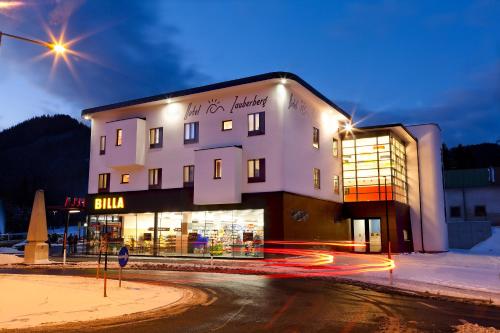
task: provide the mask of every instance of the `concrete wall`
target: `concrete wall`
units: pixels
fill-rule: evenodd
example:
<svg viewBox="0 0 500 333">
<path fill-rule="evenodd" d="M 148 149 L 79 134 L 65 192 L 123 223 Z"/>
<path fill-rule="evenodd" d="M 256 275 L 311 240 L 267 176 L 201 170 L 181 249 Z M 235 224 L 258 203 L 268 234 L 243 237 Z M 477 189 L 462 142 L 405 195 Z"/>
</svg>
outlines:
<svg viewBox="0 0 500 333">
<path fill-rule="evenodd" d="M 408 130 L 418 139 L 418 154 L 420 189 L 421 211 L 421 220 L 423 232 L 423 250 L 427 252 L 439 252 L 448 250 L 448 236 L 444 203 L 444 194 L 442 168 L 441 147 L 442 143 L 440 129 L 437 124 L 427 124 L 423 125 L 407 126 Z M 414 235 L 414 239 L 418 239 L 418 236 Z M 412 219 L 412 223 L 418 222 Z M 419 251 L 420 249 L 416 247 L 415 250 Z"/>
<path fill-rule="evenodd" d="M 461 188 L 446 189 L 446 204 L 447 218 L 449 222 L 467 220 L 488 220 L 493 225 L 500 225 L 500 187 L 496 186 L 489 187 L 479 187 L 459 189 Z M 475 207 L 479 205 L 484 205 L 486 208 L 487 217 L 478 217 L 474 215 Z M 450 215 L 451 206 L 457 206 L 461 208 L 461 216 L 457 218 L 452 218 Z"/>
<path fill-rule="evenodd" d="M 448 223 L 448 230 L 449 246 L 450 248 L 465 249 L 469 249 L 478 243 L 485 240 L 491 236 L 491 226 L 490 222 L 486 221 L 467 221 L 463 222 L 456 222 Z"/>
</svg>

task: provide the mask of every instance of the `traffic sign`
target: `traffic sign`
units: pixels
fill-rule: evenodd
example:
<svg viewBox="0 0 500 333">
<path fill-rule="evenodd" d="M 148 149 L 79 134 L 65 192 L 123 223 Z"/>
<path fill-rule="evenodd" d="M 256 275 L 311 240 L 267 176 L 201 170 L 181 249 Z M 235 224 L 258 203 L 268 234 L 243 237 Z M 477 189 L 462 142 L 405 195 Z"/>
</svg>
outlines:
<svg viewBox="0 0 500 333">
<path fill-rule="evenodd" d="M 129 257 L 129 253 L 127 247 L 122 247 L 119 252 L 118 256 L 118 260 L 120 267 L 125 267 L 128 262 Z"/>
</svg>

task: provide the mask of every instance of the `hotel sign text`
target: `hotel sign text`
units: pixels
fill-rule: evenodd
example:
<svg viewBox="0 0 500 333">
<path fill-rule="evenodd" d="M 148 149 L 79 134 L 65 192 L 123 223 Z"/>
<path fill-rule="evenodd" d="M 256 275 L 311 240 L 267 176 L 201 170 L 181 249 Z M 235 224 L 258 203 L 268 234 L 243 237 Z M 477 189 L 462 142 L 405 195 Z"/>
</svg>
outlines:
<svg viewBox="0 0 500 333">
<path fill-rule="evenodd" d="M 94 209 L 96 210 L 117 209 L 123 209 L 124 207 L 124 201 L 123 197 L 105 197 L 101 198 L 95 198 L 94 201 Z"/>
</svg>

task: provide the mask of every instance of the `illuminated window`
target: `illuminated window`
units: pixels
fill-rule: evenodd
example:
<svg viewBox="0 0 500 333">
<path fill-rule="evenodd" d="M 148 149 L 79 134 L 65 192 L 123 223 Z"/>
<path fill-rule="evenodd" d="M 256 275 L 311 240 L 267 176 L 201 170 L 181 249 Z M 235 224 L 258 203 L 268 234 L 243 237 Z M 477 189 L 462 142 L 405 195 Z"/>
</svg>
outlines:
<svg viewBox="0 0 500 333">
<path fill-rule="evenodd" d="M 265 134 L 265 113 L 263 112 L 259 112 L 261 113 L 256 113 L 248 114 L 248 136 L 252 136 Z"/>
<path fill-rule="evenodd" d="M 343 183 L 344 193 L 344 201 L 349 202 L 360 201 L 394 200 L 406 203 L 407 199 L 406 156 L 404 144 L 390 132 L 374 133 L 372 136 L 360 137 L 353 139 L 342 140 Z"/>
<path fill-rule="evenodd" d="M 130 175 L 128 174 L 122 174 L 121 177 L 121 184 L 128 184 L 130 179 Z"/>
<path fill-rule="evenodd" d="M 233 126 L 233 124 L 232 120 L 226 120 L 222 122 L 222 131 L 227 131 L 232 130 Z"/>
<path fill-rule="evenodd" d="M 332 146 L 332 154 L 334 157 L 338 157 L 338 140 L 334 138 L 333 137 Z"/>
<path fill-rule="evenodd" d="M 220 159 L 215 159 L 214 162 L 214 179 L 221 179 L 222 177 L 222 160 Z"/>
<path fill-rule="evenodd" d="M 339 176 L 337 175 L 335 175 L 333 179 L 333 189 L 334 193 L 339 194 L 340 191 L 339 186 Z"/>
<path fill-rule="evenodd" d="M 102 173 L 104 174 L 99 174 L 98 179 L 98 192 L 100 193 L 105 192 L 109 192 L 110 184 L 110 173 Z"/>
<path fill-rule="evenodd" d="M 248 183 L 265 182 L 265 160 L 266 159 L 263 158 L 259 159 L 254 159 L 248 160 L 247 164 L 248 174 Z"/>
<path fill-rule="evenodd" d="M 159 189 L 161 188 L 162 176 L 162 169 L 160 168 L 157 168 L 153 169 L 149 169 L 149 173 L 148 178 L 149 189 Z"/>
<path fill-rule="evenodd" d="M 317 149 L 319 149 L 319 129 L 315 127 L 313 127 L 313 147 Z"/>
<path fill-rule="evenodd" d="M 101 136 L 100 139 L 100 155 L 104 155 L 105 154 L 106 146 L 106 136 Z"/>
<path fill-rule="evenodd" d="M 191 123 L 185 123 L 184 126 L 184 144 L 195 143 L 199 142 L 199 122 L 193 122 Z"/>
<path fill-rule="evenodd" d="M 315 189 L 320 189 L 320 169 L 316 168 L 314 168 L 313 171 L 313 184 Z"/>
<path fill-rule="evenodd" d="M 162 147 L 163 139 L 163 128 L 161 127 L 157 128 L 151 128 L 150 130 L 150 134 L 149 138 L 150 148 L 160 148 Z"/>
<path fill-rule="evenodd" d="M 121 146 L 122 144 L 122 137 L 123 133 L 122 129 L 117 129 L 116 132 L 116 146 Z"/>
<path fill-rule="evenodd" d="M 187 165 L 183 167 L 183 183 L 184 187 L 193 187 L 194 185 L 194 165 Z"/>
</svg>

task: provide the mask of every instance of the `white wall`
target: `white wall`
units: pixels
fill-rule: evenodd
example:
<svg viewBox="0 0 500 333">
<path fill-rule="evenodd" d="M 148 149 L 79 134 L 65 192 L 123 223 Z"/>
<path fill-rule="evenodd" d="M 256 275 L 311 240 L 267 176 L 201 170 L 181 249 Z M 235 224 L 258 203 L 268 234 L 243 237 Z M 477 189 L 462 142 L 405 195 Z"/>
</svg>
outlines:
<svg viewBox="0 0 500 333">
<path fill-rule="evenodd" d="M 174 100 L 99 112 L 92 115 L 91 151 L 89 177 L 89 193 L 97 193 L 97 183 L 98 173 L 111 172 L 110 192 L 147 190 L 148 184 L 147 171 L 151 168 L 162 168 L 162 188 L 181 188 L 183 184 L 182 170 L 184 165 L 195 164 L 195 150 L 232 145 L 242 145 L 241 193 L 280 191 L 284 190 L 299 194 L 342 202 L 342 188 L 339 195 L 333 193 L 333 174 L 341 175 L 341 148 L 339 139 L 339 158 L 333 158 L 331 152 L 331 138 L 338 135 L 335 125 L 337 119 L 347 119 L 343 115 L 313 95 L 300 85 L 289 79 L 284 85 L 277 78 L 178 98 Z M 105 123 L 134 117 L 145 118 L 145 161 L 143 167 L 132 166 L 120 168 L 109 168 L 105 162 L 107 157 L 99 155 L 99 137 L 107 132 Z M 266 181 L 262 183 L 247 183 L 247 159 L 266 158 Z M 265 111 L 265 135 L 248 136 L 247 114 Z M 199 142 L 185 145 L 183 141 L 184 122 L 199 121 Z M 163 127 L 163 147 L 149 149 L 149 128 Z M 313 189 L 312 167 L 321 168 L 321 190 Z M 320 151 L 312 148 L 312 125 L 320 128 Z M 233 119 L 233 129 L 229 131 L 221 131 L 222 120 Z M 130 173 L 130 184 L 120 184 L 121 173 Z M 250 105 L 238 108 L 234 107 L 235 101 L 242 103 L 245 98 Z M 202 165 L 196 165 L 195 175 L 201 171 Z M 213 167 L 210 163 L 205 168 L 211 174 Z M 296 98 L 290 106 L 291 90 Z M 262 102 L 253 104 L 254 98 Z M 114 144 L 114 136 L 108 144 Z M 302 109 L 302 104 L 306 105 L 306 111 Z"/>
<path fill-rule="evenodd" d="M 214 148 L 214 149 L 199 150 L 195 152 L 195 168 L 194 191 L 194 204 L 200 205 L 213 204 L 241 203 L 242 171 L 242 149 L 237 147 Z M 214 163 L 215 159 L 221 159 L 221 179 L 214 179 Z"/>
<path fill-rule="evenodd" d="M 284 108 L 284 127 L 285 139 L 283 149 L 283 158 L 284 164 L 283 168 L 284 190 L 290 192 L 338 202 L 343 202 L 342 177 L 342 160 L 341 141 L 339 135 L 339 125 L 344 125 L 346 118 L 327 104 L 313 96 L 309 91 L 303 89 L 297 84 L 290 82 L 286 87 L 286 96 Z M 313 168 L 320 168 L 320 189 L 315 189 L 313 183 Z M 320 140 L 319 149 L 313 148 L 313 126 L 320 130 Z M 334 193 L 333 186 L 333 175 L 339 176 L 340 189 L 338 194 Z M 335 158 L 332 153 L 333 138 L 338 139 L 338 154 Z"/>
<path fill-rule="evenodd" d="M 464 189 L 464 191 L 460 188 L 446 189 L 445 193 L 446 199 L 446 208 L 448 221 L 462 221 L 466 218 L 469 220 L 480 220 L 487 219 L 493 223 L 497 223 L 500 222 L 500 187 L 494 186 L 488 187 L 469 187 Z M 486 206 L 487 217 L 477 217 L 474 215 L 475 211 L 475 206 L 482 206 L 482 205 Z M 459 206 L 461 209 L 461 218 L 450 218 L 450 206 Z M 465 196 L 466 213 L 464 211 L 464 198 Z"/>
<path fill-rule="evenodd" d="M 436 124 L 426 124 L 424 125 L 407 126 L 408 130 L 417 138 L 418 142 L 419 171 L 420 181 L 421 215 L 424 242 L 423 249 L 427 252 L 448 251 L 448 237 L 446 219 L 445 215 L 441 152 L 441 145 L 442 143 L 440 129 Z M 416 241 L 419 238 L 414 235 Z"/>
</svg>

